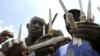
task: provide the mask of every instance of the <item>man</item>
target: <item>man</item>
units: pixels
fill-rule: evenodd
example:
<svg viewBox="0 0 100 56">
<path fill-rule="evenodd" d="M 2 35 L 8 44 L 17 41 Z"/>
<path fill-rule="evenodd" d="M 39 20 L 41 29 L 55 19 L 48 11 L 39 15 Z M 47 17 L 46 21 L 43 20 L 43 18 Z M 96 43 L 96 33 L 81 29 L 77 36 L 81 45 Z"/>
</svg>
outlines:
<svg viewBox="0 0 100 56">
<path fill-rule="evenodd" d="M 76 9 L 72 9 L 67 12 L 72 13 L 74 18 L 75 22 L 78 21 L 80 21 L 79 16 L 80 18 L 80 10 Z M 66 19 L 66 15 L 64 14 L 63 16 L 65 23 L 67 31 L 69 32 L 70 28 L 70 26 Z"/>
<path fill-rule="evenodd" d="M 26 44 L 26 46 L 30 46 L 34 44 L 36 40 L 42 36 L 42 29 L 43 29 L 43 25 L 46 24 L 45 21 L 42 18 L 36 17 L 37 16 L 34 17 L 30 20 L 29 23 L 27 24 L 28 34 L 27 38 L 25 39 L 25 44 Z M 12 44 L 14 46 L 10 47 L 10 48 L 7 46 L 8 43 L 7 43 L 2 46 L 3 52 L 6 56 L 23 56 L 23 55 L 28 55 L 28 54 L 25 54 L 27 52 L 25 51 L 26 47 L 23 45 L 23 43 L 21 42 L 19 43 L 14 42 L 14 40 L 12 41 Z M 17 48 L 17 51 L 16 48 L 17 46 L 20 46 Z M 6 49 L 4 47 L 6 47 Z M 6 49 L 8 49 L 6 50 Z M 15 46 L 16 46 L 16 47 Z M 16 50 L 16 51 L 15 50 Z M 14 52 L 15 51 L 15 52 Z M 24 54 L 23 54 L 24 53 Z"/>
<path fill-rule="evenodd" d="M 13 46 L 9 48 L 10 47 L 7 47 L 5 43 L 5 45 L 3 45 L 2 49 L 3 47 L 3 53 L 7 56 L 25 56 L 23 55 L 30 56 L 36 56 L 34 55 L 39 56 L 47 56 L 49 54 L 54 54 L 52 53 L 56 50 L 54 50 L 56 45 L 52 46 L 53 47 L 52 49 L 50 45 L 50 48 L 49 46 L 45 48 L 41 48 L 33 51 L 32 52 L 31 54 L 22 43 L 21 41 L 20 44 L 16 43 L 11 44 L 13 45 Z M 41 18 L 34 16 L 36 17 L 33 17 L 27 25 L 28 33 L 28 35 L 25 39 L 26 46 L 28 47 L 32 45 L 34 45 L 40 43 L 40 41 L 38 43 L 34 43 L 39 39 L 39 37 L 41 41 L 43 39 L 44 41 L 45 38 L 44 37 L 48 38 L 49 37 L 50 37 L 49 40 L 52 36 L 46 35 L 47 36 L 43 36 L 43 29 L 43 25 L 46 25 L 45 21 Z M 52 30 L 55 32 L 53 32 L 53 36 L 57 37 L 55 36 L 62 36 L 63 35 L 61 31 L 56 30 Z M 43 37 L 41 40 L 40 36 L 41 37 L 42 35 Z M 7 50 L 5 50 L 4 46 L 5 48 L 6 46 Z M 46 33 L 48 30 L 49 29 L 46 29 Z M 17 47 L 19 48 L 16 48 Z"/>
<path fill-rule="evenodd" d="M 78 30 L 76 30 L 70 29 L 70 24 L 69 27 L 67 23 L 67 26 L 68 30 L 67 28 L 68 32 L 72 35 L 72 38 L 75 37 L 81 38 L 82 40 L 82 45 L 78 46 L 77 44 L 73 44 L 72 40 L 69 44 L 64 45 L 59 48 L 58 49 L 56 52 L 56 56 L 71 56 L 69 55 L 74 56 L 100 56 L 91 46 L 92 46 L 92 43 L 91 42 L 95 41 L 97 39 L 100 32 L 99 28 L 100 30 L 100 28 L 98 24 L 89 22 L 85 21 L 87 22 L 78 22 L 76 23 L 78 28 Z M 79 15 L 78 17 L 77 15 L 81 14 L 80 13 L 80 12 L 75 13 L 76 15 L 76 17 L 75 17 L 74 13 L 70 12 L 71 13 L 72 13 L 75 20 L 75 21 L 79 21 Z M 78 11 L 74 9 L 75 10 L 71 9 L 73 10 L 69 10 L 74 12 Z M 76 20 L 77 18 L 78 20 Z"/>
<path fill-rule="evenodd" d="M 43 25 L 46 25 L 45 21 L 42 19 L 38 17 L 34 17 L 34 19 L 31 19 L 29 24 L 27 24 L 28 34 L 28 36 L 25 40 L 27 46 L 29 46 L 34 45 L 37 39 L 39 39 L 42 35 L 43 37 L 42 36 L 42 39 L 39 40 L 39 43 L 45 39 L 48 38 L 50 38 L 48 40 L 53 36 L 48 36 L 50 35 L 43 36 L 43 32 Z M 49 47 L 45 47 L 48 49 L 43 48 L 36 50 L 35 51 L 36 56 L 45 56 L 49 54 L 49 53 L 53 53 L 54 50 Z M 59 30 L 51 30 L 53 31 L 53 35 L 55 37 L 59 36 L 63 36 L 63 33 Z M 47 27 L 48 29 L 48 24 L 46 27 L 46 31 L 45 31 L 47 35 L 48 30 Z M 46 38 L 43 39 L 43 38 L 44 37 Z M 37 42 L 37 44 L 38 44 L 38 43 Z M 55 48 L 54 47 L 54 49 L 55 49 Z"/>
<path fill-rule="evenodd" d="M 7 30 L 3 30 L 0 34 L 0 44 L 1 44 L 7 40 L 7 39 L 12 38 L 14 37 L 12 32 L 11 32 Z M 1 51 L 3 50 L 0 48 L 0 56 L 4 56 Z"/>
<path fill-rule="evenodd" d="M 4 42 L 9 38 L 13 38 L 14 37 L 12 32 L 8 31 L 9 30 L 5 30 L 1 32 L 0 35 L 0 44 Z"/>
<path fill-rule="evenodd" d="M 44 20 L 43 19 L 38 17 L 34 17 L 34 19 L 33 17 L 27 25 L 28 32 L 28 36 L 25 40 L 27 46 L 33 45 L 35 41 L 43 35 L 42 32 L 43 32 L 42 28 L 43 30 L 43 25 L 45 25 L 46 24 Z"/>
<path fill-rule="evenodd" d="M 57 49 L 55 56 L 64 56 L 65 55 L 67 51 L 66 52 L 67 48 L 67 46 L 70 44 L 66 44 Z M 72 9 L 67 12 L 72 13 L 75 21 L 80 21 L 79 17 L 80 15 L 80 10 L 76 9 Z M 66 14 L 64 14 L 63 17 L 65 22 L 66 28 L 69 33 L 70 34 L 71 34 L 69 30 L 71 29 L 70 26 L 71 25 L 67 22 L 66 18 Z"/>
</svg>

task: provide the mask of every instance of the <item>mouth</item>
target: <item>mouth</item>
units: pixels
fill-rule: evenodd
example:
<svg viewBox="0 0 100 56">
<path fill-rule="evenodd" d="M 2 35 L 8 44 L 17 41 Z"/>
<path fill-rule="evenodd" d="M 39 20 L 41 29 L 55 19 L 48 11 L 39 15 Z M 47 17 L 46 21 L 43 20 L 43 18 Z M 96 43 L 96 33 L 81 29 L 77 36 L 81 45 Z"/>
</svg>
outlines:
<svg viewBox="0 0 100 56">
<path fill-rule="evenodd" d="M 32 30 L 31 33 L 38 34 L 39 32 L 40 31 L 34 30 Z"/>
</svg>

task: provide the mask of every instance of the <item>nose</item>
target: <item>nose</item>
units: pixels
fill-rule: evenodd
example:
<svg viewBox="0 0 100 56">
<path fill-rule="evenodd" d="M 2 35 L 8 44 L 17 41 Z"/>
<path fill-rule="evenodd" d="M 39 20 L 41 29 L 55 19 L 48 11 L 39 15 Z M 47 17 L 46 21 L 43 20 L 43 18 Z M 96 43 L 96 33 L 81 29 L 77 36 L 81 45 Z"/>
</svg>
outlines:
<svg viewBox="0 0 100 56">
<path fill-rule="evenodd" d="M 5 39 L 9 39 L 8 35 L 7 37 L 6 35 Z"/>
<path fill-rule="evenodd" d="M 37 24 L 33 25 L 37 28 L 41 27 L 40 26 L 39 23 L 35 23 Z"/>
</svg>

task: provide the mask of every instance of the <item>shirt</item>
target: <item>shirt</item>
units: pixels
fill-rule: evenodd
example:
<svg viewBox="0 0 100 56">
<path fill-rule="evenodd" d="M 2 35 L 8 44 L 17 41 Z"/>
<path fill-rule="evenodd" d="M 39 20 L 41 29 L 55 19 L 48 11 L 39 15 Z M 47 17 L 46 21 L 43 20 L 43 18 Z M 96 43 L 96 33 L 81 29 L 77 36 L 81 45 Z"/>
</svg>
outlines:
<svg viewBox="0 0 100 56">
<path fill-rule="evenodd" d="M 82 45 L 80 46 L 76 45 L 78 44 L 74 45 L 73 46 L 72 40 L 70 43 L 60 47 L 61 48 L 58 48 L 55 54 L 55 56 L 100 56 L 91 46 L 88 42 L 83 40 Z"/>
</svg>

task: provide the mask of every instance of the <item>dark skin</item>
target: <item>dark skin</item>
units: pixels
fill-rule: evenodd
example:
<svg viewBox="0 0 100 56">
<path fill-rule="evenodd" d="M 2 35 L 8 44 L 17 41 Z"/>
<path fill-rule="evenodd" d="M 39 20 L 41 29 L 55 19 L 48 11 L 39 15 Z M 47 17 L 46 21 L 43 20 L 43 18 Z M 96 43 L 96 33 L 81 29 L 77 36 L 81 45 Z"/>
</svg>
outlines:
<svg viewBox="0 0 100 56">
<path fill-rule="evenodd" d="M 34 19 L 33 21 L 31 21 L 32 24 L 29 25 L 27 24 L 28 32 L 30 33 L 28 34 L 28 38 L 26 38 L 26 40 L 28 39 L 32 39 L 30 41 L 28 40 L 28 41 L 26 41 L 26 44 L 27 46 L 34 45 L 34 43 L 36 40 L 42 36 L 42 31 L 43 31 L 43 28 L 42 28 L 45 23 L 44 22 L 42 19 Z M 46 48 L 40 48 L 40 49 L 35 50 L 35 54 L 36 54 L 36 56 L 44 56 L 47 55 L 48 53 L 53 53 L 54 50 L 50 48 L 50 46 L 46 47 Z M 46 38 L 43 38 L 46 39 L 47 37 L 50 37 L 51 38 L 51 36 L 48 36 L 49 35 L 45 36 Z M 46 28 L 46 33 L 47 33 L 48 29 Z M 57 34 L 54 34 L 58 36 Z M 40 39 L 40 40 L 43 40 L 43 39 Z M 60 34 L 58 33 L 60 35 L 61 33 Z M 38 41 L 41 42 L 41 41 Z M 33 41 L 33 40 L 35 40 Z M 47 25 L 46 26 L 47 26 Z M 34 33 L 34 34 L 33 33 Z M 52 46 L 52 45 L 51 45 Z"/>
<path fill-rule="evenodd" d="M 1 32 L 0 35 L 0 44 L 6 41 L 7 39 L 12 38 L 13 38 L 13 36 L 12 32 L 7 31 L 9 30 L 5 30 Z"/>
<path fill-rule="evenodd" d="M 42 34 L 43 28 L 42 29 L 43 25 L 43 22 L 45 24 L 43 20 L 41 19 L 34 19 L 34 20 L 30 22 L 33 24 L 27 24 L 28 32 L 29 33 L 27 38 L 26 39 L 26 44 L 27 46 L 34 45 L 34 42 L 38 39 L 44 34 Z M 53 54 L 55 51 L 58 45 L 59 47 L 60 45 L 53 44 L 55 45 L 52 45 L 42 48 L 35 50 L 35 52 L 36 56 L 45 56 L 49 54 Z M 57 37 L 58 36 L 64 35 L 63 34 L 61 31 L 57 30 L 52 30 L 53 32 L 53 36 Z M 42 39 L 39 40 L 39 44 L 41 41 L 45 41 L 51 38 L 52 36 L 48 35 L 44 36 L 43 35 Z M 48 23 L 46 26 L 46 31 L 45 31 L 47 35 L 48 32 Z M 37 31 L 37 32 L 36 33 L 36 31 Z M 28 41 L 27 42 L 27 40 L 28 40 Z M 29 42 L 29 40 L 30 40 L 30 41 Z M 52 48 L 51 49 L 51 47 L 52 47 Z"/>
<path fill-rule="evenodd" d="M 28 32 L 28 36 L 25 40 L 27 46 L 29 46 L 33 45 L 36 40 L 41 36 L 42 36 L 42 32 L 43 26 L 45 23 L 45 21 L 41 18 L 37 17 L 33 17 L 27 25 Z M 6 43 L 2 46 L 3 52 L 6 56 L 28 56 L 29 54 L 27 47 L 26 48 L 23 44 L 23 42 L 16 43 L 15 40 L 13 40 L 11 41 L 13 46 L 11 47 L 9 47 L 8 42 Z"/>
<path fill-rule="evenodd" d="M 36 17 L 35 18 L 31 20 L 29 24 L 27 24 L 28 34 L 28 36 L 25 41 L 27 46 L 29 46 L 33 45 L 36 40 L 41 36 L 44 34 L 42 34 L 43 28 L 44 23 L 45 25 L 45 21 L 43 19 Z M 28 41 L 27 42 L 27 40 L 28 40 Z"/>
<path fill-rule="evenodd" d="M 99 39 L 100 35 L 94 42 L 93 44 L 92 44 L 94 49 L 100 54 L 100 37 Z"/>
<path fill-rule="evenodd" d="M 34 41 L 31 42 L 30 41 L 26 41 L 26 44 L 29 46 L 29 45 L 34 45 L 34 43 L 37 39 L 42 36 L 42 32 L 43 30 L 42 30 L 43 28 L 37 28 L 37 25 L 36 26 L 34 26 L 34 29 L 32 27 L 28 28 L 30 26 L 27 24 L 28 32 L 29 32 L 29 35 L 28 36 L 35 36 L 35 35 L 31 35 L 33 33 L 36 34 L 36 37 L 34 38 L 33 37 L 27 37 L 27 39 L 26 40 L 28 39 L 31 39 L 31 40 L 34 39 Z M 43 48 L 37 49 L 37 50 L 35 50 L 36 56 L 46 56 L 49 53 L 49 54 L 53 54 L 55 50 L 54 49 L 56 49 L 56 44 L 55 45 L 51 45 Z M 42 37 L 43 38 L 38 41 L 38 43 L 42 42 L 42 41 L 45 41 L 51 38 L 52 36 L 49 35 L 47 33 L 48 33 L 48 24 L 46 24 L 46 31 L 45 31 L 47 35 Z M 53 31 L 53 35 L 55 37 L 63 35 L 63 33 L 60 31 L 59 30 L 52 30 Z M 32 31 L 36 29 L 39 33 L 38 35 L 35 32 L 31 32 L 31 29 Z M 38 27 L 41 27 L 42 26 L 43 27 L 43 25 L 38 26 Z M 40 24 L 43 24 L 40 22 Z M 42 19 L 41 21 L 43 21 Z M 39 29 L 38 31 L 37 29 Z M 33 22 L 34 23 L 34 21 Z M 42 29 L 40 30 L 40 29 Z M 37 20 L 37 19 L 36 20 Z M 35 22 L 36 22 L 36 21 Z M 39 25 L 39 24 L 38 24 Z M 32 29 L 33 29 L 33 30 Z M 41 32 L 40 32 L 41 31 Z M 52 47 L 52 48 L 51 48 Z"/>
<path fill-rule="evenodd" d="M 70 27 L 69 23 L 66 22 L 66 18 L 64 13 L 64 19 L 66 24 L 66 28 L 71 35 L 74 34 L 74 36 L 81 38 L 84 40 L 86 40 L 90 43 L 94 50 L 96 50 L 99 54 L 100 52 L 100 47 L 99 49 L 100 45 L 100 37 L 99 39 L 100 35 L 99 37 L 100 31 L 100 29 L 98 28 L 100 28 L 98 24 L 94 23 L 85 22 L 83 23 L 79 22 L 81 23 L 77 23 L 78 29 L 77 31 L 74 31 L 70 29 Z M 75 22 L 80 21 L 79 16 L 80 18 L 80 10 L 75 9 L 71 9 L 70 11 L 69 9 L 69 13 L 72 13 L 74 18 Z M 96 26 L 96 27 L 95 28 L 95 26 Z M 93 29 L 94 29 L 94 30 L 93 31 Z"/>
<path fill-rule="evenodd" d="M 6 41 L 7 39 L 12 38 L 13 38 L 13 33 L 7 30 L 3 30 L 0 34 L 0 44 Z M 1 52 L 1 48 L 0 50 Z"/>
<path fill-rule="evenodd" d="M 38 17 L 34 17 L 34 19 L 33 17 L 27 25 L 28 33 L 27 39 L 26 37 L 25 42 L 28 47 L 29 46 L 34 45 L 36 40 L 40 38 L 43 34 L 42 35 L 43 31 L 43 28 L 42 28 L 45 23 L 46 22 L 42 19 Z M 28 50 L 26 49 L 25 48 L 23 45 L 16 43 L 18 44 L 14 43 L 13 42 L 14 47 L 13 45 L 10 49 L 9 46 L 7 51 L 4 50 L 4 54 L 6 54 L 6 56 L 26 56 L 24 55 L 28 56 L 29 54 Z M 52 45 L 51 45 L 44 48 L 39 48 L 41 49 L 34 50 L 36 55 L 37 56 L 46 56 L 49 52 L 49 54 L 53 54 L 54 53 L 56 48 L 57 48 L 58 45 L 56 44 Z M 61 31 L 57 30 L 53 30 L 54 32 L 53 31 L 53 36 L 55 36 L 55 37 L 63 35 Z M 49 40 L 52 36 L 47 35 L 43 37 L 47 37 L 45 38 L 43 40 L 47 38 L 50 37 Z M 46 34 L 48 31 L 48 27 L 47 26 L 49 25 L 46 25 Z M 17 51 L 15 46 L 18 46 L 19 50 L 18 48 Z M 15 51 L 16 50 L 16 52 L 12 52 Z M 43 39 L 40 39 L 40 41 L 41 40 Z M 41 41 L 38 42 L 40 43 Z M 10 51 L 10 55 L 9 53 Z M 45 41 L 46 41 L 47 40 L 45 40 Z M 60 46 L 60 45 L 59 44 L 59 46 Z M 15 53 L 17 54 L 14 54 Z M 23 55 L 23 53 L 24 53 L 24 54 Z"/>
<path fill-rule="evenodd" d="M 78 30 L 74 31 L 75 30 L 70 30 L 70 33 L 74 35 L 76 37 L 78 37 L 89 42 L 90 43 L 92 48 L 98 53 L 100 54 L 100 47 L 99 49 L 100 45 L 100 37 L 99 39 L 100 35 L 100 29 L 99 24 L 88 22 L 78 22 L 77 25 L 78 26 Z"/>
<path fill-rule="evenodd" d="M 47 56 L 49 54 L 52 56 L 53 56 L 56 50 L 60 45 L 61 47 L 61 42 L 57 43 L 54 43 L 54 44 L 43 47 L 36 50 L 35 49 L 36 55 L 37 56 Z M 51 39 L 53 35 L 54 38 L 55 37 L 62 36 L 63 36 L 63 33 L 59 30 L 52 30 L 53 32 L 53 34 L 52 36 L 50 35 L 46 34 L 48 35 L 44 36 L 40 39 L 39 39 L 38 43 Z M 68 40 L 69 39 L 65 40 L 68 41 Z M 62 42 L 63 44 L 63 41 Z"/>
<path fill-rule="evenodd" d="M 76 9 L 72 9 L 67 11 L 70 13 L 72 13 L 74 18 L 75 22 L 78 21 L 80 21 L 79 16 L 80 18 L 80 10 Z M 66 15 L 64 14 L 63 16 L 65 23 L 67 31 L 69 32 L 70 28 L 70 26 L 68 22 L 66 20 Z"/>
<path fill-rule="evenodd" d="M 45 24 L 45 21 L 42 19 L 38 17 L 35 17 L 31 19 L 30 22 L 27 24 L 28 34 L 27 38 L 25 39 L 25 42 L 27 46 L 30 46 L 35 44 L 35 41 L 41 37 L 43 34 L 42 33 L 43 32 L 43 26 Z M 24 56 L 22 55 L 22 51 L 25 51 L 24 46 L 19 44 L 13 43 L 14 46 L 11 47 L 11 48 L 8 47 L 9 49 L 7 51 L 4 50 L 4 52 L 7 56 Z M 41 55 L 44 56 L 44 55 L 47 55 L 48 53 L 52 53 L 53 49 L 50 48 L 50 46 L 49 47 L 47 47 L 47 49 L 44 48 L 38 49 L 38 50 L 35 50 L 36 56 L 41 56 Z M 53 30 L 54 31 L 54 34 L 53 35 L 58 36 L 58 35 L 62 35 L 62 32 L 59 31 L 57 30 L 56 31 Z M 16 50 L 16 48 L 13 47 L 18 46 L 18 49 L 19 47 L 22 48 L 19 52 L 17 52 L 19 49 Z M 46 33 L 47 33 L 48 29 L 47 29 L 48 27 L 46 28 Z M 49 51 L 50 52 L 42 53 L 42 52 Z M 12 53 L 14 50 L 16 50 L 16 52 Z M 50 36 L 46 36 L 46 38 Z M 6 46 L 7 44 L 4 45 L 3 46 Z M 19 46 L 23 46 L 23 48 Z M 56 32 L 59 32 L 56 34 Z M 47 27 L 48 25 L 46 25 Z M 24 54 L 25 52 L 23 52 Z M 16 54 L 13 54 L 16 53 Z M 10 54 L 9 53 L 10 52 Z M 18 54 L 18 53 L 20 53 Z M 51 38 L 51 37 L 50 38 Z M 52 46 L 52 45 L 51 45 Z M 12 50 L 13 50 L 13 51 Z M 26 55 L 26 54 L 25 54 Z"/>
</svg>

